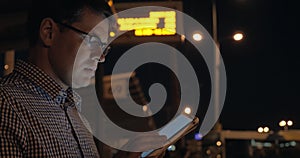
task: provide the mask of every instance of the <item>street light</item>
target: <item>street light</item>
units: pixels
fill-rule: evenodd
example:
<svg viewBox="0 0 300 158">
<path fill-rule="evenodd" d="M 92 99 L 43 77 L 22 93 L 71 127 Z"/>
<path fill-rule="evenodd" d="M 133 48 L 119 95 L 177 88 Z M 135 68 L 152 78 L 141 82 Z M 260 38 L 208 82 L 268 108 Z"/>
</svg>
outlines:
<svg viewBox="0 0 300 158">
<path fill-rule="evenodd" d="M 236 41 L 241 41 L 242 40 L 244 36 L 243 33 L 236 33 L 233 35 L 233 39 Z"/>
<path fill-rule="evenodd" d="M 282 120 L 279 122 L 279 126 L 284 128 L 284 130 L 288 130 L 288 127 L 293 125 L 293 121 L 289 120 L 288 121 Z"/>
<path fill-rule="evenodd" d="M 221 58 L 219 52 L 218 54 L 217 48 L 215 48 L 214 53 L 214 71 L 213 73 L 214 79 L 212 84 L 214 88 L 214 106 L 215 110 L 214 112 L 214 116 L 217 121 L 216 123 L 216 127 L 220 127 L 221 125 L 218 118 L 219 117 L 220 109 L 219 107 L 220 103 L 220 62 Z M 219 48 L 220 46 L 220 42 L 218 38 L 218 20 L 217 5 L 216 0 L 211 0 L 212 4 L 212 36 L 214 41 Z M 236 34 L 234 38 L 234 40 L 239 41 L 243 39 L 244 37 L 243 33 L 241 32 L 236 32 Z"/>
<path fill-rule="evenodd" d="M 222 143 L 220 140 L 216 142 L 216 144 L 219 148 L 222 144 Z"/>
<path fill-rule="evenodd" d="M 200 33 L 197 33 L 193 34 L 193 39 L 196 41 L 201 41 L 203 38 L 201 34 Z"/>
<path fill-rule="evenodd" d="M 184 110 L 185 113 L 189 115 L 189 113 L 190 115 L 192 111 L 190 107 L 186 107 Z"/>
<path fill-rule="evenodd" d="M 290 126 L 294 125 L 293 124 L 293 123 L 290 119 L 288 122 L 287 120 L 287 125 Z"/>
<path fill-rule="evenodd" d="M 262 133 L 263 131 L 263 127 L 259 127 L 257 131 L 259 132 L 257 133 Z"/>
<path fill-rule="evenodd" d="M 287 124 L 285 120 L 283 120 L 279 122 L 279 126 L 282 127 L 286 126 L 286 124 Z"/>
<path fill-rule="evenodd" d="M 266 133 L 270 132 L 270 131 L 269 127 L 260 127 L 257 129 L 258 133 Z"/>
<path fill-rule="evenodd" d="M 269 131 L 269 128 L 268 127 L 264 127 L 263 131 L 266 133 L 270 132 Z"/>
</svg>

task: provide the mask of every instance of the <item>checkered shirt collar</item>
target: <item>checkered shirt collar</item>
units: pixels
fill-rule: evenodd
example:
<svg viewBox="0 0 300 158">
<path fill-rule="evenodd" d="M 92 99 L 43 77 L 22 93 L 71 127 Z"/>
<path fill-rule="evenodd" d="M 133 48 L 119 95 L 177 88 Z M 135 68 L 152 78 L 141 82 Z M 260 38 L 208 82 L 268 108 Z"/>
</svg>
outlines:
<svg viewBox="0 0 300 158">
<path fill-rule="evenodd" d="M 66 89 L 68 90 L 64 90 L 56 81 L 35 65 L 31 63 L 23 61 L 24 60 L 17 60 L 14 70 L 15 72 L 19 73 L 25 77 L 31 82 L 39 87 L 45 91 L 51 98 L 52 99 L 59 104 L 61 104 L 67 101 L 71 102 L 74 101 L 76 106 L 79 106 L 80 101 L 81 103 L 81 99 L 80 96 L 71 88 Z M 77 107 L 77 108 L 81 109 L 78 107 Z"/>
</svg>

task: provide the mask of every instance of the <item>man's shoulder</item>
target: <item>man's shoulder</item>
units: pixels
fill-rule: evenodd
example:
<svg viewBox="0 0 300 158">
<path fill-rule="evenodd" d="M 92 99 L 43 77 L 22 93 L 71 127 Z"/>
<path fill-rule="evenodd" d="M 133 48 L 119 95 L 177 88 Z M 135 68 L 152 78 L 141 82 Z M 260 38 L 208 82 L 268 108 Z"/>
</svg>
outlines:
<svg viewBox="0 0 300 158">
<path fill-rule="evenodd" d="M 25 85 L 29 82 L 26 82 L 26 79 L 21 77 L 20 75 L 16 75 L 12 73 L 0 79 L 0 103 L 1 109 L 6 108 L 4 109 L 10 108 L 14 108 L 19 107 L 21 102 L 26 102 L 31 94 L 30 87 L 30 85 Z"/>
<path fill-rule="evenodd" d="M 5 94 L 18 90 L 20 90 L 20 86 L 25 83 L 19 75 L 12 73 L 8 75 L 1 78 L 0 79 L 0 93 L 5 93 Z"/>
</svg>

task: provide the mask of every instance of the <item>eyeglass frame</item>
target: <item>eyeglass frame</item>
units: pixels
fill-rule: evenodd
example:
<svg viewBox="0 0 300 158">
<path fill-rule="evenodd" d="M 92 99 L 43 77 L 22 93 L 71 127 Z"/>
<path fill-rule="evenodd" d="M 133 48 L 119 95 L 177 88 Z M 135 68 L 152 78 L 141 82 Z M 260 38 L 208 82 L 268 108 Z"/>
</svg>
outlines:
<svg viewBox="0 0 300 158">
<path fill-rule="evenodd" d="M 84 38 L 88 37 L 90 39 L 93 37 L 97 39 L 98 39 L 99 42 L 98 43 L 101 49 L 102 53 L 98 61 L 99 62 L 101 63 L 105 61 L 101 61 L 101 56 L 105 57 L 109 52 L 111 48 L 111 46 L 107 46 L 107 43 L 101 41 L 101 40 L 98 36 L 92 35 L 91 35 L 88 33 L 77 28 L 62 22 L 56 21 L 55 22 L 77 33 L 80 33 Z M 89 39 L 88 43 L 90 41 Z"/>
</svg>

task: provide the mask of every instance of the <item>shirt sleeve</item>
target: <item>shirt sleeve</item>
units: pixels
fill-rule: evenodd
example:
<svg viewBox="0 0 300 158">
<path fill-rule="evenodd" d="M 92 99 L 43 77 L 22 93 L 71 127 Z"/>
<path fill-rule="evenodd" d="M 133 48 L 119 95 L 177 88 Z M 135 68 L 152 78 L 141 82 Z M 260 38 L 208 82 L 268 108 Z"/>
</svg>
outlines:
<svg viewBox="0 0 300 158">
<path fill-rule="evenodd" d="M 25 136 L 24 138 L 25 133 L 24 126 L 22 125 L 20 120 L 15 113 L 10 105 L 8 105 L 7 100 L 10 100 L 9 99 L 5 97 L 1 91 L 0 92 L 1 96 L 0 97 L 0 157 L 3 158 L 10 157 L 14 157 L 18 158 L 19 157 L 23 157 L 22 154 L 22 150 L 25 145 Z"/>
</svg>

